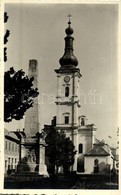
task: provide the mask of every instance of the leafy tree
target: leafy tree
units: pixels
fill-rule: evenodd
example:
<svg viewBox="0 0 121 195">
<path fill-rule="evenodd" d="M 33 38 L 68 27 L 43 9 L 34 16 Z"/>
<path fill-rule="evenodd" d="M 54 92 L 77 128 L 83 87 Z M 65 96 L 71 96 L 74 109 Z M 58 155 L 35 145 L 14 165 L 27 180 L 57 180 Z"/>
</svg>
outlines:
<svg viewBox="0 0 121 195">
<path fill-rule="evenodd" d="M 69 137 L 68 137 L 64 139 L 63 140 L 63 144 L 62 142 L 60 157 L 61 161 L 61 165 L 63 166 L 64 173 L 67 174 L 69 173 L 69 170 L 70 166 L 74 164 L 74 155 L 76 154 L 75 147 Z"/>
<path fill-rule="evenodd" d="M 27 109 L 28 109 L 32 106 L 34 102 L 34 98 L 38 96 L 38 90 L 36 87 L 34 90 L 33 86 L 33 82 L 34 78 L 28 78 L 28 76 L 25 76 L 25 72 L 21 69 L 22 70 L 15 71 L 13 67 L 11 67 L 4 75 L 4 121 L 7 122 L 11 122 L 12 120 L 13 119 L 18 120 L 22 119 Z"/>
<path fill-rule="evenodd" d="M 63 132 L 59 133 L 52 125 L 48 130 L 48 128 L 46 129 L 45 127 L 44 131 L 46 132 L 46 136 L 45 140 L 47 144 L 46 151 L 46 156 L 48 157 L 49 161 L 48 171 L 50 174 L 54 174 L 55 172 L 55 167 L 56 165 L 56 170 L 58 174 L 58 169 L 61 165 L 62 166 L 65 174 L 68 174 L 70 166 L 74 164 L 74 157 L 76 153 L 75 148 L 75 147 L 70 139 L 71 138 L 66 138 L 65 132 L 64 134 Z"/>
</svg>

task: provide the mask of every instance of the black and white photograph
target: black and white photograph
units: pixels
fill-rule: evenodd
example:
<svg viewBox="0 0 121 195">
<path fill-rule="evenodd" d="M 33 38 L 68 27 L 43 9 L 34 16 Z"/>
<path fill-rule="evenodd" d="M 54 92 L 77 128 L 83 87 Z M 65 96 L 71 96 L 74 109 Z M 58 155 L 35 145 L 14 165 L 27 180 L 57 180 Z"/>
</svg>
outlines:
<svg viewBox="0 0 121 195">
<path fill-rule="evenodd" d="M 118 54 L 119 20 L 119 4 L 117 3 L 79 3 L 43 3 L 25 2 L 21 1 L 17 2 L 4 2 L 4 41 L 3 45 L 4 55 L 4 71 L 3 75 L 4 85 L 4 92 L 3 97 L 4 111 L 3 146 L 3 164 L 4 174 L 3 189 L 11 190 L 26 189 L 35 190 L 39 189 L 50 190 L 54 189 L 69 190 L 119 190 L 119 121 L 118 110 L 119 106 L 118 87 Z"/>
</svg>

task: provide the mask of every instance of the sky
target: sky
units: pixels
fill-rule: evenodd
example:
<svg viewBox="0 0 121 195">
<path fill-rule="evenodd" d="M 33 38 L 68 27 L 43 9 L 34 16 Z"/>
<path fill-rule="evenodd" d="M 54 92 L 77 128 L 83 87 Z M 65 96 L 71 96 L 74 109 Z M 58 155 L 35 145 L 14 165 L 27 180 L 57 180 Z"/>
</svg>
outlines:
<svg viewBox="0 0 121 195">
<path fill-rule="evenodd" d="M 79 63 L 78 66 L 82 75 L 80 83 L 80 100 L 81 102 L 80 115 L 86 115 L 88 123 L 93 123 L 96 125 L 97 129 L 96 137 L 101 140 L 103 139 L 111 145 L 115 146 L 117 139 L 116 134 L 118 126 L 118 70 L 117 55 L 118 33 L 118 5 L 114 4 L 46 4 L 14 4 L 5 4 L 5 9 L 9 16 L 8 22 L 5 25 L 5 29 L 10 29 L 10 37 L 8 38 L 7 49 L 8 49 L 7 54 L 8 59 L 5 65 L 5 71 L 6 71 L 13 66 L 15 70 L 23 69 L 28 74 L 29 59 L 36 59 L 38 62 L 39 71 L 38 86 L 40 94 L 39 96 L 40 122 L 40 128 L 43 128 L 43 124 L 50 124 L 51 120 L 56 114 L 55 98 L 57 91 L 57 85 L 56 74 L 53 70 L 60 67 L 59 60 L 62 56 L 64 52 L 64 44 L 65 46 L 64 37 L 66 36 L 65 31 L 68 21 L 67 15 L 71 12 L 71 25 L 74 31 L 74 54 L 77 58 Z M 24 120 L 17 122 L 14 120 L 9 123 L 5 123 L 5 127 L 9 130 L 24 129 Z M 113 138 L 109 138 L 110 135 Z"/>
</svg>

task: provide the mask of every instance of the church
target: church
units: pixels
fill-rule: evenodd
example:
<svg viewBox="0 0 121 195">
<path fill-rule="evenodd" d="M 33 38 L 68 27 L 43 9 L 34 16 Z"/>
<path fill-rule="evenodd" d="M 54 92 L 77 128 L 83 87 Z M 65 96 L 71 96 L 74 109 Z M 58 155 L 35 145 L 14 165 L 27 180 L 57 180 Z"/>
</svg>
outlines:
<svg viewBox="0 0 121 195">
<path fill-rule="evenodd" d="M 73 42 L 74 40 L 73 34 L 74 32 L 71 26 L 71 22 L 69 18 L 68 26 L 65 31 L 66 34 L 65 41 L 64 55 L 59 59 L 60 66 L 55 71 L 57 78 L 57 88 L 56 103 L 55 101 L 57 111 L 56 114 L 56 123 L 54 126 L 59 132 L 63 131 L 70 139 L 73 143 L 77 152 L 75 156 L 75 161 L 73 166 L 71 167 L 73 171 L 79 174 L 105 173 L 110 171 L 114 166 L 114 156 L 112 155 L 110 147 L 106 144 L 100 141 L 95 138 L 96 134 L 96 129 L 94 124 L 87 124 L 86 116 L 82 115 L 79 115 L 81 107 L 80 102 L 79 95 L 81 87 L 80 84 L 80 80 L 82 76 L 78 67 L 78 61 L 74 54 Z M 39 131 L 39 119 L 38 98 L 35 98 L 35 101 L 32 108 L 31 108 L 26 112 L 25 121 L 25 126 L 24 133 L 21 137 L 20 147 L 19 154 L 20 152 L 19 159 L 18 172 L 26 171 L 37 172 L 41 175 L 47 175 L 47 168 L 45 160 L 45 149 L 46 145 L 44 140 L 35 136 Z M 29 77 L 34 77 L 34 87 L 38 87 L 38 65 L 37 60 L 30 60 L 29 67 Z M 20 136 L 21 132 L 19 132 L 15 135 Z M 47 128 L 47 125 L 44 126 Z M 51 124 L 49 127 L 51 128 Z"/>
<path fill-rule="evenodd" d="M 102 172 L 106 170 L 109 171 L 113 164 L 113 157 L 110 150 L 109 146 L 99 142 L 95 140 L 96 129 L 93 124 L 87 124 L 86 116 L 83 115 L 79 116 L 79 110 L 81 106 L 79 97 L 80 89 L 80 80 L 82 76 L 78 67 L 78 61 L 73 52 L 74 51 L 73 46 L 74 37 L 73 36 L 73 30 L 71 26 L 71 22 L 69 18 L 68 26 L 65 31 L 66 35 L 65 40 L 65 50 L 64 54 L 59 61 L 60 65 L 59 69 L 56 69 L 55 71 L 57 75 L 57 88 L 56 105 L 57 109 L 56 122 L 55 128 L 60 131 L 64 131 L 67 137 L 71 139 L 74 145 L 77 152 L 75 156 L 75 162 L 72 170 L 78 173 L 88 173 L 86 174 Z"/>
</svg>

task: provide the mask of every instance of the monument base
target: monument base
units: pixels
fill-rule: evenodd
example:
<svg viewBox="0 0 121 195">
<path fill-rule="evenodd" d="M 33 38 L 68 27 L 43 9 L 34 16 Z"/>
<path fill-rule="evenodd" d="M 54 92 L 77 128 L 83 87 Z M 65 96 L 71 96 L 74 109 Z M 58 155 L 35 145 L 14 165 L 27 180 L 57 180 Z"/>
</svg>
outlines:
<svg viewBox="0 0 121 195">
<path fill-rule="evenodd" d="M 39 175 L 46 176 L 44 177 L 49 177 L 49 175 L 47 171 L 47 166 L 44 164 L 39 164 Z"/>
</svg>

